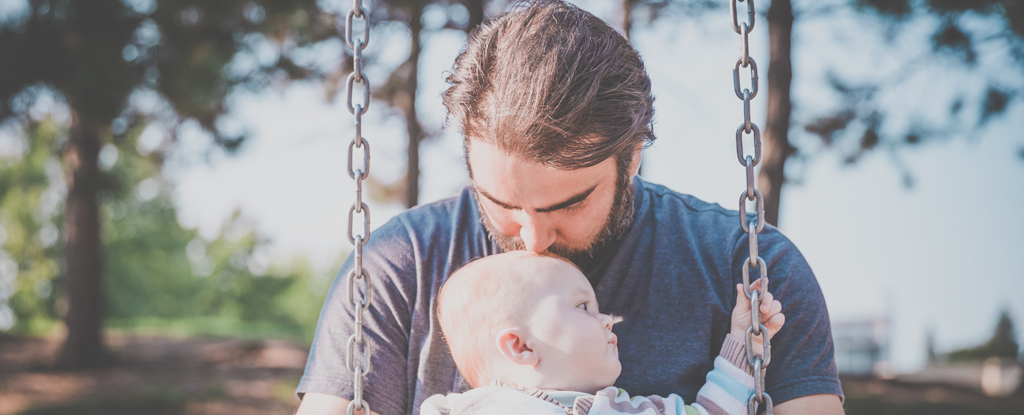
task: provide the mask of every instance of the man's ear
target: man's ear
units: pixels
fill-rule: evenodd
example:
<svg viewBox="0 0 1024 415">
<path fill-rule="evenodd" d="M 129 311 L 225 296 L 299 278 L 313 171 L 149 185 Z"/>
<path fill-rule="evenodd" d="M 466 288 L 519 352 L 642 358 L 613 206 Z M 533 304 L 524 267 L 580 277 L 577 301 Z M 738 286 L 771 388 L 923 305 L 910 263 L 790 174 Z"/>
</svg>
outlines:
<svg viewBox="0 0 1024 415">
<path fill-rule="evenodd" d="M 525 331 L 519 328 L 509 328 L 501 330 L 497 335 L 496 340 L 499 352 L 503 357 L 516 364 L 532 366 L 539 363 L 539 357 L 527 342 L 527 337 Z"/>
<path fill-rule="evenodd" d="M 643 145 L 641 144 L 636 147 L 636 148 L 632 156 L 630 164 L 630 177 L 635 176 L 638 172 L 641 165 L 642 157 L 642 153 Z"/>
</svg>

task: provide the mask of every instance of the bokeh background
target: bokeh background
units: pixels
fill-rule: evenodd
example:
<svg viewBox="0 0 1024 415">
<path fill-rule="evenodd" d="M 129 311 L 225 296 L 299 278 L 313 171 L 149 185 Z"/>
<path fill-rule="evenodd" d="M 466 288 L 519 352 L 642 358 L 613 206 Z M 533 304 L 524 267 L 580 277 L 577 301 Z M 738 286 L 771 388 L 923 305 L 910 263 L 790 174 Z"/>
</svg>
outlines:
<svg viewBox="0 0 1024 415">
<path fill-rule="evenodd" d="M 355 187 L 346 172 L 346 151 L 355 129 L 345 101 L 345 81 L 353 66 L 343 35 L 349 2 L 338 0 L 98 0 L 93 2 L 0 0 L 0 414 L 99 413 L 285 413 L 298 404 L 293 394 L 326 290 L 350 248 L 345 234 Z M 760 0 L 750 47 L 760 70 L 760 90 L 751 112 L 764 133 L 765 151 L 779 154 L 759 172 L 772 220 L 799 247 L 816 274 L 829 307 L 848 413 L 1024 413 L 1019 322 L 1024 321 L 1023 224 L 1018 213 L 1024 199 L 1024 5 L 1017 0 Z M 447 128 L 440 98 L 446 74 L 472 26 L 508 8 L 506 0 L 366 0 L 372 28 L 363 66 L 374 95 L 361 129 L 372 145 L 372 166 L 366 190 L 376 227 L 408 206 L 450 197 L 468 183 L 458 132 Z M 734 132 L 744 115 L 732 87 L 732 68 L 739 51 L 726 0 L 582 0 L 575 3 L 627 33 L 646 63 L 656 98 L 656 144 L 644 151 L 643 178 L 733 209 L 745 188 L 743 168 L 736 162 Z"/>
</svg>

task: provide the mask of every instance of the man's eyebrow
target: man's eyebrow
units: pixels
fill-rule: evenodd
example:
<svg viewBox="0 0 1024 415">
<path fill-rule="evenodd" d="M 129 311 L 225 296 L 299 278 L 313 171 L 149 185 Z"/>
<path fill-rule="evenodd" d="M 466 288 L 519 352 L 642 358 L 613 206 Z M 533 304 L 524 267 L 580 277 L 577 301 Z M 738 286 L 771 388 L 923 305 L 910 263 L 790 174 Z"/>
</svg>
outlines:
<svg viewBox="0 0 1024 415">
<path fill-rule="evenodd" d="M 522 208 L 508 204 L 498 200 L 494 197 L 486 192 L 478 188 L 474 188 L 478 193 L 484 196 L 492 202 L 498 205 L 503 208 L 511 210 L 519 210 Z"/>
<path fill-rule="evenodd" d="M 585 199 L 596 189 L 597 185 L 595 185 L 590 188 L 569 198 L 566 200 L 544 208 L 539 208 L 535 210 L 540 213 L 544 213 L 556 211 L 573 205 L 580 202 Z M 505 209 L 514 210 L 522 209 L 521 207 L 515 206 L 498 200 L 494 197 L 483 190 L 476 188 L 477 193 L 478 192 L 494 203 Z"/>
<path fill-rule="evenodd" d="M 597 185 L 592 187 L 576 195 L 575 195 L 564 201 L 548 207 L 544 208 L 539 208 L 535 210 L 540 213 L 556 211 L 571 206 L 584 200 L 596 189 Z"/>
</svg>

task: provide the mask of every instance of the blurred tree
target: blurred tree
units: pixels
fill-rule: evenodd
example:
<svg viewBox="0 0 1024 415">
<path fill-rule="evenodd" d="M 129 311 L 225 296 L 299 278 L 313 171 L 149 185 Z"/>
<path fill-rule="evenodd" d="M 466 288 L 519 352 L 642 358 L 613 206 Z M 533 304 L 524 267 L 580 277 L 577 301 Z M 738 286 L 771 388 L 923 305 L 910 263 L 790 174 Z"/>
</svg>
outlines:
<svg viewBox="0 0 1024 415">
<path fill-rule="evenodd" d="M 419 152 L 420 142 L 436 133 L 426 131 L 419 119 L 415 103 L 418 89 L 419 67 L 422 49 L 421 38 L 427 31 L 449 29 L 462 30 L 469 34 L 484 20 L 485 0 L 385 0 L 377 5 L 383 9 L 389 20 L 400 22 L 408 26 L 411 36 L 411 44 L 408 58 L 390 73 L 386 81 L 381 87 L 374 90 L 374 97 L 401 111 L 405 119 L 407 135 L 407 161 L 406 172 L 403 182 L 398 185 L 405 188 L 401 199 L 406 207 L 417 206 L 419 199 L 419 183 L 420 173 Z M 443 13 L 443 20 L 435 27 L 425 27 L 424 22 L 424 13 L 429 6 Z"/>
<path fill-rule="evenodd" d="M 220 335 L 270 334 L 300 339 L 312 334 L 328 281 L 314 281 L 311 270 L 301 261 L 286 269 L 271 267 L 253 223 L 236 214 L 212 241 L 180 226 L 171 198 L 171 186 L 161 176 L 162 157 L 137 141 L 143 127 L 139 126 L 113 139 L 101 149 L 98 163 L 103 185 L 99 195 L 99 212 L 107 259 L 105 284 L 107 324 L 131 330 L 140 326 L 173 329 L 186 334 L 211 332 Z M 62 195 L 66 188 L 58 158 L 53 154 L 67 136 L 60 123 L 50 118 L 30 122 L 22 137 L 9 134 L 0 138 L 3 148 L 24 147 L 0 156 L 0 235 L 4 235 L 0 248 L 0 331 L 19 333 L 46 333 L 59 318 L 60 293 L 67 270 L 63 264 L 65 244 L 59 240 Z"/>
<path fill-rule="evenodd" d="M 870 150 L 916 144 L 953 135 L 971 136 L 971 131 L 963 132 L 963 125 L 976 131 L 1004 112 L 1014 100 L 1024 96 L 1024 87 L 1008 85 L 997 77 L 977 68 L 981 49 L 1007 59 L 1012 69 L 1019 70 L 1024 62 L 1024 2 L 1016 0 L 838 0 L 831 2 L 808 2 L 795 11 L 790 0 L 772 0 L 765 15 L 768 24 L 770 61 L 767 70 L 767 121 L 764 128 L 762 158 L 757 187 L 765 197 L 766 221 L 778 226 L 780 196 L 787 179 L 784 166 L 791 159 L 805 160 L 813 155 L 813 149 L 791 144 L 790 136 L 796 126 L 818 138 L 824 147 L 846 152 L 843 158 L 846 163 L 854 163 Z M 850 13 L 888 23 L 869 30 L 882 30 L 887 38 L 893 38 L 913 21 L 940 20 L 930 35 L 932 50 L 917 59 L 908 59 L 903 69 L 892 76 L 868 81 L 861 85 L 851 85 L 833 76 L 832 87 L 843 96 L 844 106 L 830 113 L 813 117 L 808 121 L 794 121 L 792 116 L 793 104 L 790 94 L 792 79 L 792 28 L 796 21 L 844 16 Z M 944 66 L 950 62 L 958 63 L 974 77 L 985 81 L 986 87 L 979 92 L 964 83 L 962 95 L 949 103 L 950 123 L 931 129 L 913 124 L 896 133 L 883 133 L 886 121 L 883 92 L 898 87 L 915 73 Z M 646 12 L 648 24 L 663 16 L 700 18 L 708 12 L 728 9 L 728 0 L 619 0 L 622 20 L 618 27 L 632 27 L 632 20 L 637 11 Z M 960 116 L 970 95 L 978 96 L 979 115 L 973 119 Z M 963 27 L 962 20 L 983 19 L 988 32 L 976 33 Z M 745 17 L 745 5 L 737 6 L 741 22 Z M 905 185 L 913 185 L 909 173 L 904 176 Z M 908 118 L 920 118 L 919 114 L 909 114 Z M 1024 160 L 1024 146 L 1018 155 Z M 845 145 L 852 140 L 854 145 Z"/>
<path fill-rule="evenodd" d="M 36 331 L 44 330 L 50 320 L 56 316 L 55 287 L 53 283 L 66 267 L 59 237 L 63 214 L 61 207 L 66 190 L 59 160 L 53 155 L 61 144 L 62 133 L 52 120 L 32 125 L 25 133 L 28 139 L 8 134 L 5 147 L 14 149 L 0 159 L 0 249 L 0 330 Z"/>
<path fill-rule="evenodd" d="M 1017 342 L 1016 334 L 1008 310 L 1003 310 L 1000 314 L 994 333 L 990 340 L 983 344 L 975 347 L 953 351 L 948 356 L 948 361 L 953 362 L 976 361 L 983 361 L 988 358 L 994 357 L 1005 359 L 1017 360 L 1020 352 L 1020 346 Z"/>
<path fill-rule="evenodd" d="M 857 83 L 844 81 L 837 75 L 832 75 L 832 86 L 844 99 L 840 108 L 810 121 L 803 128 L 818 137 L 825 146 L 845 150 L 844 162 L 853 164 L 872 149 L 891 149 L 954 137 L 971 137 L 1008 109 L 1012 102 L 1024 96 L 1024 85 L 1013 86 L 1008 77 L 1018 77 L 1024 73 L 1024 2 L 1013 0 L 857 0 L 850 3 L 857 12 L 884 24 L 875 28 L 886 31 L 886 37 L 892 39 L 914 23 L 925 21 L 934 25 L 930 35 L 931 50 L 919 56 L 908 57 L 899 70 L 871 81 Z M 906 86 L 913 77 L 941 72 L 939 70 L 956 70 L 978 82 L 959 82 L 953 89 L 957 95 L 946 104 L 948 115 L 943 122 L 890 123 L 892 108 L 886 106 L 889 91 Z M 1001 62 L 1008 70 L 995 73 L 978 64 L 983 60 Z M 900 116 L 915 120 L 928 119 L 921 111 Z M 906 171 L 903 180 L 907 187 L 913 186 L 913 176 Z M 937 95 L 927 90 L 916 93 L 931 100 Z M 964 110 L 969 106 L 976 106 L 977 111 Z M 902 124 L 909 124 L 901 128 L 892 128 Z"/>
<path fill-rule="evenodd" d="M 145 122 L 145 114 L 134 114 L 127 101 L 130 94 L 141 89 L 155 91 L 171 106 L 170 129 L 187 119 L 194 119 L 223 147 L 234 150 L 242 141 L 242 131 L 224 131 L 218 124 L 228 94 L 236 84 L 259 87 L 275 80 L 316 76 L 317 72 L 295 65 L 287 51 L 336 35 L 333 16 L 321 12 L 314 0 L 228 0 L 215 2 L 134 0 L 99 0 L 87 2 L 33 0 L 0 24 L 0 118 L 27 124 L 26 114 L 40 96 L 52 91 L 62 98 L 71 112 L 68 141 L 61 147 L 67 191 L 63 232 L 66 238 L 66 313 L 67 337 L 58 362 L 71 368 L 102 364 L 106 359 L 101 333 L 105 304 L 102 279 L 105 255 L 102 242 L 98 197 L 104 184 L 97 162 L 104 141 L 126 124 Z"/>
</svg>

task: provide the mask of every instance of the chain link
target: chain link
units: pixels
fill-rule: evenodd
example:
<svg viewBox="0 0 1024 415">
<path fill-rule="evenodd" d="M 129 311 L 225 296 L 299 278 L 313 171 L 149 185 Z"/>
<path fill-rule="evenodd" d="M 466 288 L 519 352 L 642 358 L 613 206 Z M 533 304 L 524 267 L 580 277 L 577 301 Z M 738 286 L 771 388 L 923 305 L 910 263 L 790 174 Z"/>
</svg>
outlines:
<svg viewBox="0 0 1024 415">
<path fill-rule="evenodd" d="M 370 37 L 370 26 L 368 17 L 369 13 L 366 9 L 361 7 L 351 9 L 346 16 L 345 40 L 350 49 L 362 51 L 368 45 Z M 356 17 L 366 20 L 363 26 L 363 35 L 362 39 L 353 40 L 353 22 Z"/>
<path fill-rule="evenodd" d="M 745 0 L 730 0 L 730 10 L 732 18 L 732 27 L 736 33 L 742 33 L 738 18 L 737 1 L 743 2 Z M 747 33 L 753 29 L 755 21 L 755 8 L 753 0 L 747 0 L 748 24 L 744 29 Z"/>
<path fill-rule="evenodd" d="M 347 276 L 347 297 L 354 314 L 354 333 L 349 337 L 346 348 L 346 367 L 353 375 L 353 398 L 347 408 L 347 415 L 355 415 L 357 411 L 365 415 L 369 415 L 371 411 L 367 402 L 363 399 L 366 376 L 371 370 L 371 352 L 364 338 L 364 318 L 369 308 L 372 294 L 370 276 L 369 272 L 363 267 L 363 247 L 370 238 L 370 208 L 362 199 L 363 181 L 368 177 L 370 169 L 370 144 L 362 135 L 362 116 L 370 106 L 370 90 L 369 81 L 363 70 L 363 60 L 362 51 L 367 47 L 370 37 L 370 25 L 369 12 L 363 7 L 362 0 L 353 0 L 353 7 L 346 15 L 344 34 L 345 42 L 352 51 L 353 59 L 353 72 L 349 74 L 346 84 L 347 109 L 354 115 L 355 134 L 348 146 L 347 171 L 350 178 L 355 181 L 355 200 L 348 214 L 347 236 L 354 249 L 354 266 Z M 362 38 L 353 38 L 353 24 L 355 19 L 363 20 Z M 363 216 L 363 229 L 361 234 L 354 234 L 354 217 L 357 213 Z M 353 92 L 356 82 L 362 86 L 362 103 L 353 103 Z M 354 166 L 356 147 L 362 150 L 362 165 L 358 167 Z"/>
<path fill-rule="evenodd" d="M 755 229 L 756 233 L 759 233 L 763 228 L 765 224 L 765 220 L 764 199 L 760 192 L 753 187 L 753 184 L 748 184 L 748 188 L 753 188 L 755 202 L 756 202 L 756 221 L 757 225 Z M 749 233 L 747 218 L 746 202 L 748 199 L 748 193 L 746 190 L 740 195 L 739 202 L 739 217 L 741 229 L 746 233 Z"/>
<path fill-rule="evenodd" d="M 739 68 L 744 67 L 745 68 L 749 66 L 744 64 L 744 57 L 741 57 L 735 62 L 733 70 L 734 92 L 739 99 L 743 99 L 743 93 L 741 87 L 739 73 Z M 750 98 L 752 99 L 757 95 L 758 89 L 758 78 L 759 80 L 757 65 L 755 60 L 748 56 L 747 61 L 749 64 L 751 75 L 750 77 L 751 81 L 751 87 Z"/>
<path fill-rule="evenodd" d="M 754 165 L 752 156 L 746 156 L 745 162 L 746 172 L 747 186 L 747 190 L 745 194 L 748 200 L 756 199 L 757 192 L 755 188 L 754 173 Z M 756 246 L 756 238 L 752 238 L 752 252 L 754 252 L 753 246 Z"/>
<path fill-rule="evenodd" d="M 366 179 L 369 173 L 370 152 L 369 143 L 359 134 L 357 138 L 350 142 L 348 149 L 348 173 L 351 179 L 356 179 L 358 171 L 359 180 Z M 363 165 L 361 169 L 353 170 L 353 162 L 354 148 L 362 148 L 363 152 Z M 361 133 L 361 126 L 357 129 L 357 133 Z M 357 118 L 361 118 L 359 115 Z"/>
<path fill-rule="evenodd" d="M 750 102 L 758 93 L 758 71 L 756 62 L 749 54 L 749 35 L 755 24 L 755 11 L 754 0 L 729 0 L 732 27 L 740 36 L 740 56 L 733 66 L 734 94 L 743 102 L 743 121 L 736 131 L 735 137 L 738 162 L 745 167 L 746 188 L 739 198 L 739 214 L 740 228 L 748 235 L 749 255 L 745 260 L 742 267 L 743 290 L 746 297 L 751 303 L 751 324 L 745 334 L 747 360 L 754 370 L 755 392 L 748 400 L 749 415 L 756 415 L 759 406 L 763 405 L 767 415 L 773 415 L 773 405 L 771 397 L 765 391 L 765 374 L 771 359 L 771 348 L 768 330 L 761 321 L 761 303 L 768 291 L 767 263 L 759 256 L 758 245 L 758 233 L 763 230 L 765 223 L 764 198 L 756 188 L 754 168 L 761 161 L 761 148 L 760 129 L 751 120 Z M 740 67 L 750 69 L 750 88 L 742 88 L 740 80 Z M 753 136 L 753 155 L 745 154 L 743 140 L 745 133 Z M 747 22 L 739 22 L 737 2 L 747 2 Z M 755 266 L 759 273 L 760 288 L 751 290 L 750 273 Z M 756 211 L 756 219 L 751 221 L 747 218 L 747 201 L 755 201 Z M 753 348 L 755 336 L 760 336 L 763 347 L 762 351 L 756 353 Z"/>
<path fill-rule="evenodd" d="M 740 53 L 741 51 L 740 66 L 746 68 L 749 64 L 750 60 L 749 53 L 749 34 L 750 30 L 746 22 L 741 23 L 740 40 Z"/>
<path fill-rule="evenodd" d="M 368 83 L 367 84 L 365 74 L 357 74 L 354 72 L 347 77 L 347 106 L 350 113 L 362 115 L 368 110 L 371 92 Z M 357 104 L 353 105 L 353 86 L 357 82 L 363 85 L 363 100 L 362 104 Z"/>
<path fill-rule="evenodd" d="M 361 275 L 355 275 L 356 270 L 354 268 L 348 275 L 349 284 L 348 285 L 348 297 L 350 305 L 352 305 L 354 310 L 358 304 L 361 311 L 368 309 L 369 303 L 363 298 L 356 299 L 355 295 L 357 291 L 355 282 L 358 280 L 362 281 L 362 292 L 367 294 L 371 289 L 369 283 L 369 276 L 367 271 L 363 268 Z"/>
<path fill-rule="evenodd" d="M 755 165 L 759 164 L 761 157 L 761 144 L 760 131 L 757 125 L 750 122 L 750 128 L 752 133 L 754 150 L 752 164 Z M 746 166 L 746 155 L 744 154 L 743 135 L 747 122 L 745 121 L 736 129 L 736 136 L 737 158 L 740 164 Z"/>
</svg>

